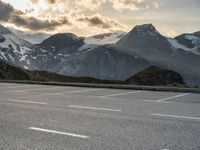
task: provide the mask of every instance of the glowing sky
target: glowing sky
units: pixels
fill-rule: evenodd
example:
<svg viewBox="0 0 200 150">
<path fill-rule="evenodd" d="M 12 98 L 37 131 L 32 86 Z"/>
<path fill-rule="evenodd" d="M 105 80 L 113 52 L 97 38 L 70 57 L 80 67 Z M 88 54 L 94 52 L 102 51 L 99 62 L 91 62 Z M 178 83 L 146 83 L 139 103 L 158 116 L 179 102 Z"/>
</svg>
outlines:
<svg viewBox="0 0 200 150">
<path fill-rule="evenodd" d="M 9 26 L 24 30 L 35 32 L 46 32 L 50 33 L 65 32 L 72 32 L 80 36 L 85 36 L 114 31 L 129 31 L 136 25 L 147 23 L 152 23 L 163 34 L 169 36 L 174 36 L 186 32 L 191 32 L 200 31 L 200 0 L 0 0 L 0 23 Z"/>
</svg>

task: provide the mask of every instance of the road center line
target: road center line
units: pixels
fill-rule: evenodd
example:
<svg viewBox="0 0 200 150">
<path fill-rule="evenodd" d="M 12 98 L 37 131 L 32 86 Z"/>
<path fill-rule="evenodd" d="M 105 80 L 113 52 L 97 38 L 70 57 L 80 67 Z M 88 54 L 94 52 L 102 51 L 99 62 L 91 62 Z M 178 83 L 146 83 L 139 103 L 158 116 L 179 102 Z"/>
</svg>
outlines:
<svg viewBox="0 0 200 150">
<path fill-rule="evenodd" d="M 82 90 L 72 91 L 64 92 L 54 93 L 52 93 L 56 95 L 59 94 L 67 94 L 80 93 L 86 92 L 97 91 L 104 90 L 102 89 L 91 89 L 87 90 Z"/>
<path fill-rule="evenodd" d="M 19 100 L 13 99 L 9 99 L 6 101 L 20 103 L 24 103 L 35 104 L 46 105 L 48 103 L 43 102 L 29 101 Z"/>
<path fill-rule="evenodd" d="M 177 118 L 186 119 L 199 120 L 200 120 L 200 118 L 198 117 L 191 117 L 185 116 L 171 115 L 163 114 L 151 113 L 151 115 L 155 116 L 168 117 Z"/>
<path fill-rule="evenodd" d="M 86 139 L 90 138 L 88 137 L 90 136 L 80 135 L 81 134 L 76 134 L 64 132 L 53 130 L 45 129 L 34 127 L 30 127 L 27 129 L 38 131 L 51 133 L 56 134 L 69 136 L 74 137 Z"/>
<path fill-rule="evenodd" d="M 122 112 L 122 110 L 116 109 L 100 108 L 94 107 L 82 106 L 72 105 L 68 105 L 68 107 L 73 108 L 87 109 L 94 110 L 108 111 L 117 112 Z"/>
<path fill-rule="evenodd" d="M 164 98 L 156 101 L 158 102 L 162 102 L 167 100 L 174 99 L 179 97 L 183 97 L 188 95 L 192 93 L 186 93 L 184 94 L 178 95 L 166 98 Z"/>
<path fill-rule="evenodd" d="M 132 92 L 120 93 L 114 94 L 102 96 L 100 96 L 100 98 L 111 97 L 124 95 L 133 94 L 144 92 L 145 91 L 130 91 Z"/>
</svg>

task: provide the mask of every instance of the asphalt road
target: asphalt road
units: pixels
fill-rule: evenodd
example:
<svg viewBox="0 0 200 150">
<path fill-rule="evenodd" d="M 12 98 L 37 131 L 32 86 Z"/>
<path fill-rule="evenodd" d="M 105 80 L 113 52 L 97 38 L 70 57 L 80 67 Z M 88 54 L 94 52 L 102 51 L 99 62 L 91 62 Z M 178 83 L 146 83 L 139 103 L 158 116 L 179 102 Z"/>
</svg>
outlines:
<svg viewBox="0 0 200 150">
<path fill-rule="evenodd" d="M 200 94 L 184 93 L 143 91 L 87 88 L 37 85 L 13 84 L 0 83 L 0 150 L 200 150 Z"/>
</svg>

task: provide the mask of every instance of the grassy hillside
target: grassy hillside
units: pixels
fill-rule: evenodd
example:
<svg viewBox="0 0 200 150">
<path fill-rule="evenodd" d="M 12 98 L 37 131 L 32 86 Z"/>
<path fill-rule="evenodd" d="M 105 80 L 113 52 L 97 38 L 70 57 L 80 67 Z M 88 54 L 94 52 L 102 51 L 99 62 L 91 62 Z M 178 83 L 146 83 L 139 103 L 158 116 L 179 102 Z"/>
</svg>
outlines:
<svg viewBox="0 0 200 150">
<path fill-rule="evenodd" d="M 6 62 L 0 61 L 0 79 L 5 80 L 31 80 L 35 78 L 29 73 L 30 72 L 23 69 L 4 63 Z"/>
<path fill-rule="evenodd" d="M 17 67 L 13 66 L 2 61 L 0 61 L 0 79 L 3 80 L 26 80 L 41 81 L 45 81 L 50 82 L 48 81 L 65 82 L 70 82 L 89 83 L 110 84 L 121 84 L 140 85 L 144 85 L 159 86 L 157 85 L 165 86 L 169 86 L 167 85 L 174 86 L 185 85 L 185 84 L 182 77 L 177 73 L 173 71 L 163 69 L 156 67 L 151 67 L 144 70 L 140 72 L 134 76 L 130 78 L 125 81 L 119 81 L 101 80 L 93 78 L 87 77 L 75 77 L 65 76 L 57 74 L 44 71 L 30 71 Z"/>
<path fill-rule="evenodd" d="M 169 70 L 163 69 L 158 67 L 152 66 L 142 71 L 130 78 L 125 81 L 128 84 L 145 85 L 156 86 L 160 85 L 164 86 L 171 85 L 185 85 L 183 79 L 179 73 Z"/>
<path fill-rule="evenodd" d="M 101 80 L 89 77 L 77 77 L 65 76 L 57 74 L 44 71 L 32 71 L 31 74 L 36 78 L 41 80 L 42 81 L 49 81 L 66 82 L 77 82 L 82 83 L 80 82 L 85 83 L 94 83 L 111 84 L 119 84 L 123 82 L 121 81 L 115 81 L 105 80 Z"/>
<path fill-rule="evenodd" d="M 75 77 L 65 76 L 54 73 L 52 73 L 44 71 L 29 71 L 6 63 L 2 61 L 0 61 L 0 79 L 3 80 L 25 80 L 42 81 L 49 81 L 66 82 L 75 82 L 92 83 L 96 83 L 113 84 L 119 84 L 123 82 L 121 81 L 115 81 L 103 80 L 99 80 L 94 78 L 86 77 Z"/>
</svg>

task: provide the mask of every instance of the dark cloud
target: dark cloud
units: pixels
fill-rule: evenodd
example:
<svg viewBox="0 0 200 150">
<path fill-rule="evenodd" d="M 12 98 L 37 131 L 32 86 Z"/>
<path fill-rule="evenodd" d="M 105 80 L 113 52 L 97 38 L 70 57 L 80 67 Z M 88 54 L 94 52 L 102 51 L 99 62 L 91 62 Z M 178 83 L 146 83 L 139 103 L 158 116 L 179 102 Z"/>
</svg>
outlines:
<svg viewBox="0 0 200 150">
<path fill-rule="evenodd" d="M 99 28 L 107 29 L 111 29 L 115 28 L 122 27 L 122 25 L 116 21 L 114 20 L 112 20 L 106 17 L 104 17 L 100 15 L 93 15 L 95 16 L 86 17 L 78 18 L 77 21 L 83 22 L 89 25 L 90 26 L 95 26 Z"/>
<path fill-rule="evenodd" d="M 0 21 L 8 21 L 12 16 L 15 11 L 15 9 L 9 4 L 5 3 L 0 0 Z"/>
<path fill-rule="evenodd" d="M 52 4 L 56 3 L 57 0 L 45 0 L 47 3 Z M 41 0 L 31 0 L 33 4 L 34 3 L 37 3 Z"/>
<path fill-rule="evenodd" d="M 12 20 L 11 18 L 11 22 L 15 24 L 17 26 L 25 28 L 32 30 L 38 31 L 39 30 L 44 30 L 48 31 L 55 30 L 56 27 L 64 25 L 71 25 L 71 24 L 67 18 L 65 17 L 59 18 L 61 19 L 53 20 L 41 20 L 34 17 L 30 17 L 19 15 L 13 15 Z"/>
<path fill-rule="evenodd" d="M 51 20 L 44 20 L 38 19 L 34 17 L 31 17 L 25 16 L 27 12 L 25 12 L 25 13 L 19 10 L 14 9 L 10 4 L 5 3 L 0 0 L 0 21 L 13 23 L 14 24 L 19 27 L 21 27 L 32 30 L 47 30 L 45 31 L 55 30 L 56 27 L 64 25 L 71 25 L 70 21 L 66 17 L 62 17 L 57 19 Z M 53 0 L 47 0 L 52 3 L 56 1 Z M 34 0 L 35 2 L 38 0 Z"/>
<path fill-rule="evenodd" d="M 48 3 L 53 4 L 57 1 L 55 0 L 46 0 Z"/>
</svg>

